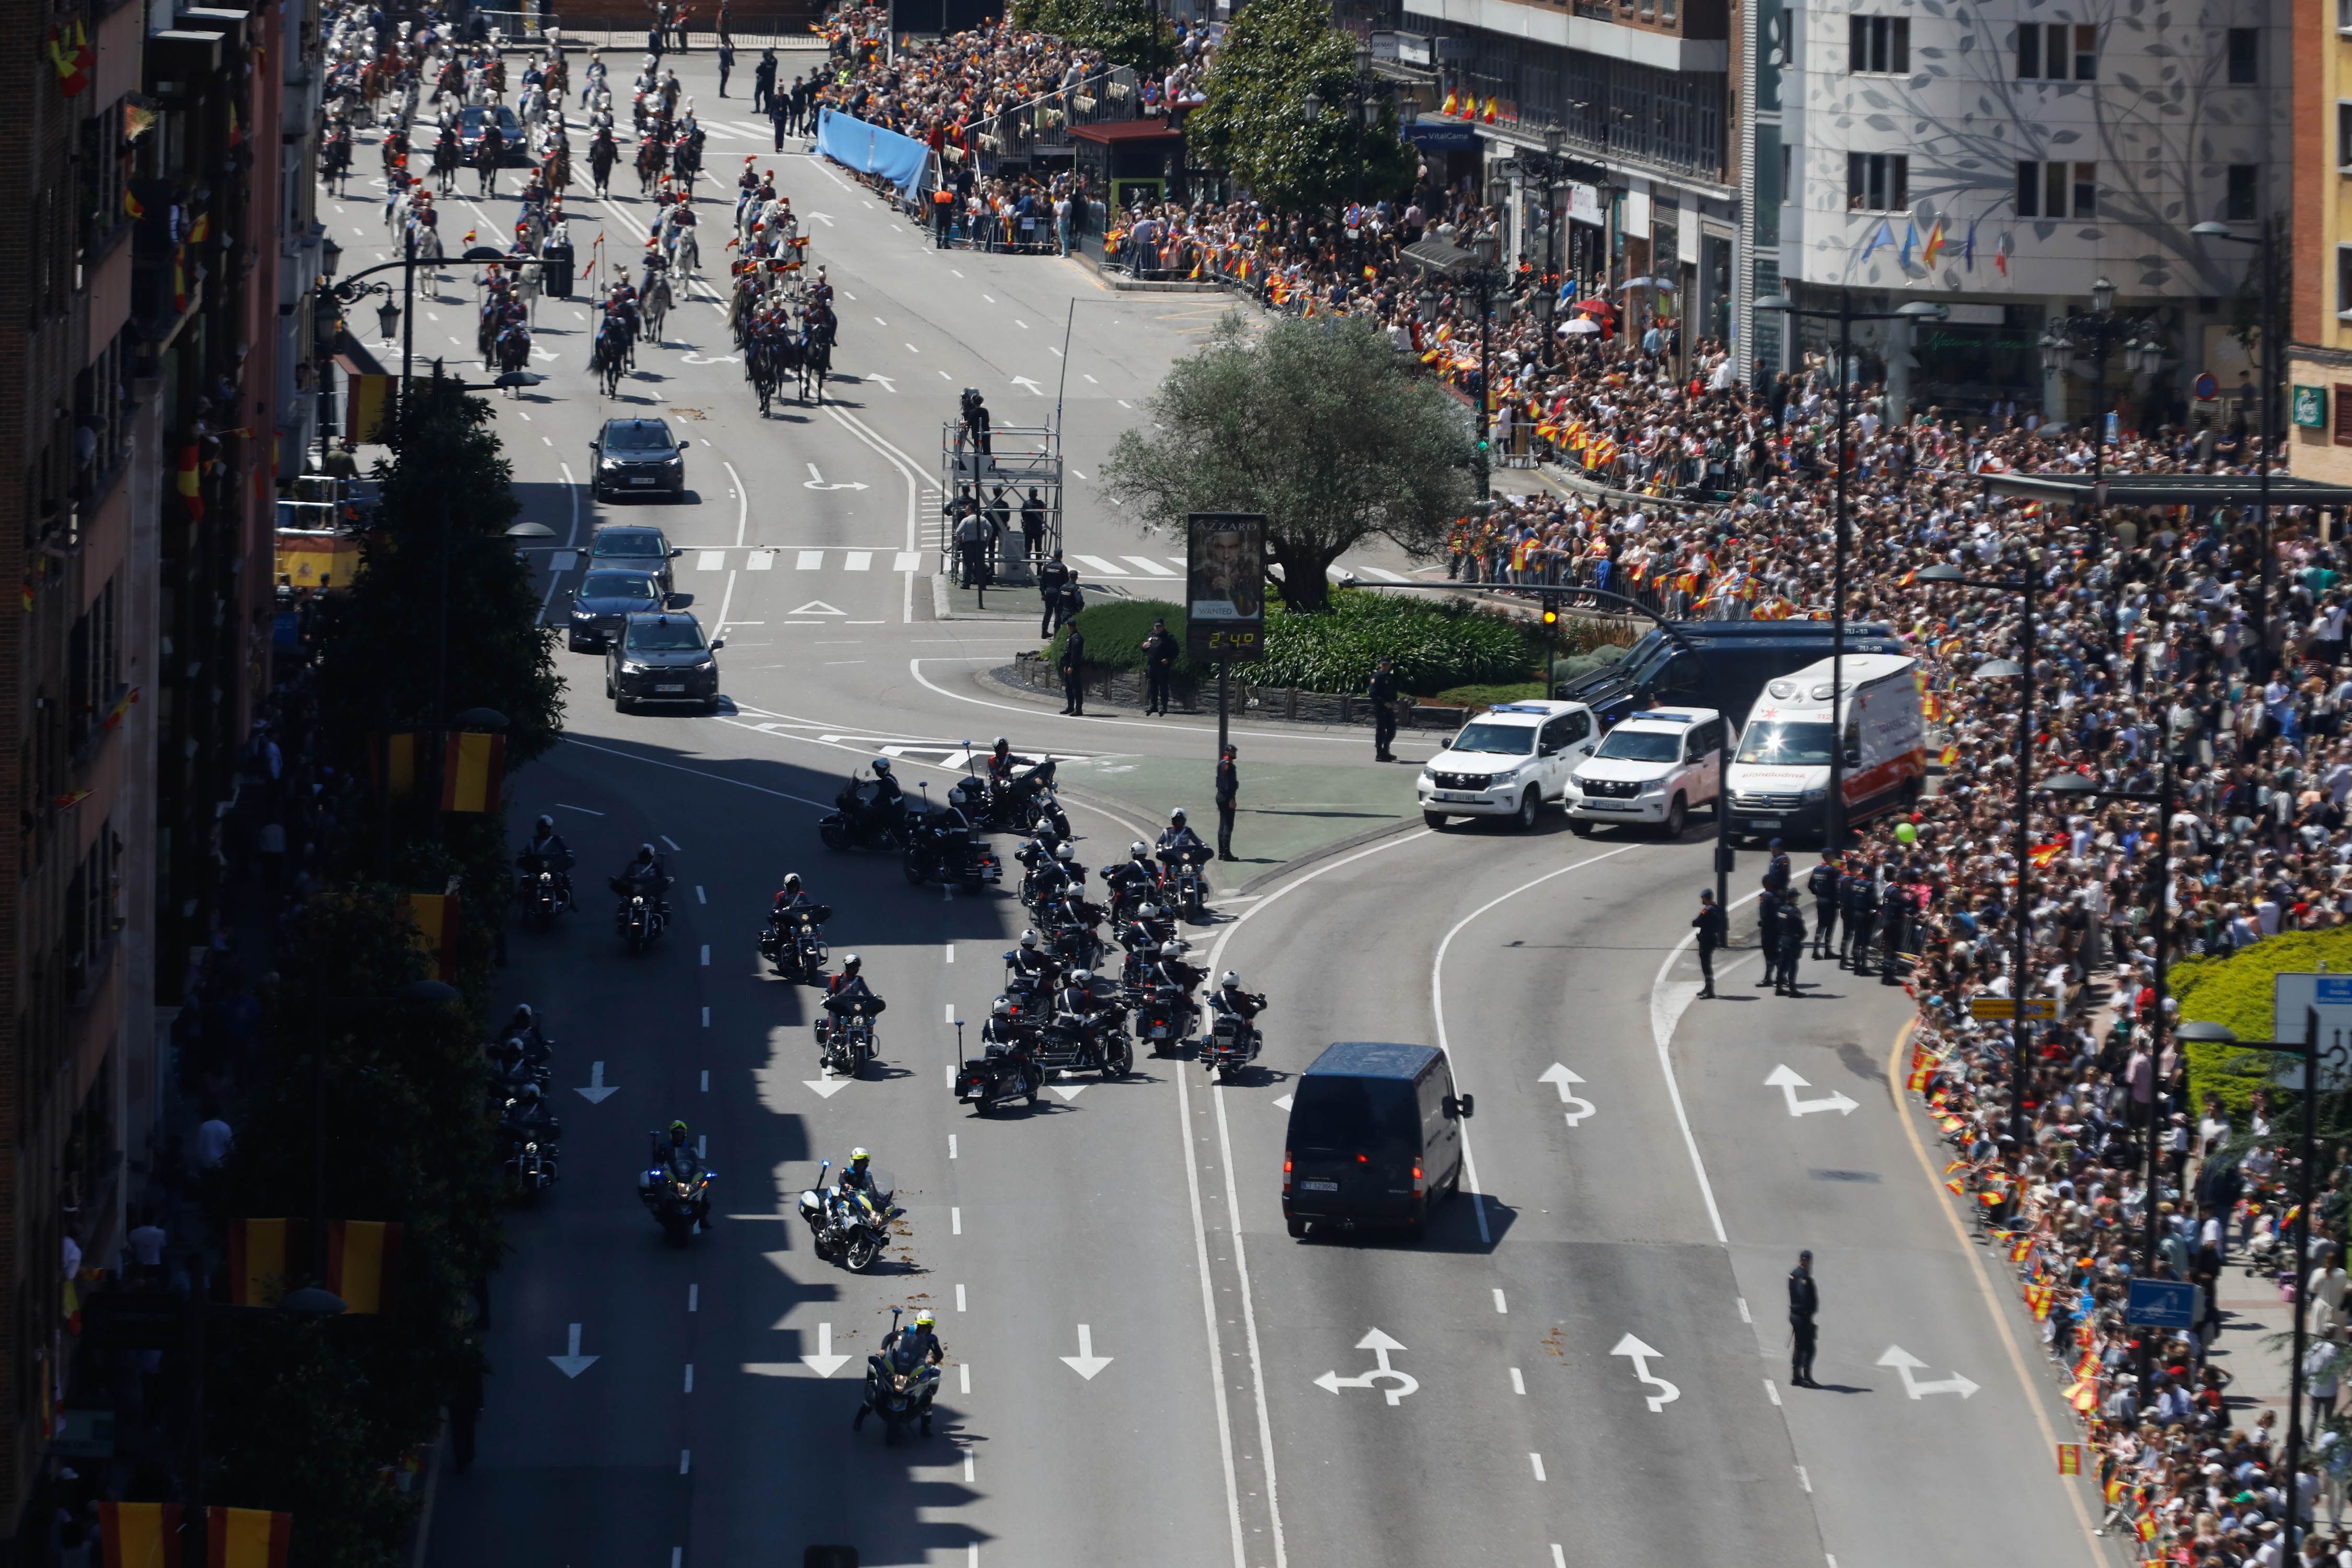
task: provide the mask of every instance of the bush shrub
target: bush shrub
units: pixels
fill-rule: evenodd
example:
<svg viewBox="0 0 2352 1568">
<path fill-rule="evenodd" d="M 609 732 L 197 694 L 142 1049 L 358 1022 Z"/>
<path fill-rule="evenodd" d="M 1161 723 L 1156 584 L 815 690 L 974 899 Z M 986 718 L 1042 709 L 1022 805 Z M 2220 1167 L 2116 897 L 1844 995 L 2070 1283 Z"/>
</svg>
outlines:
<svg viewBox="0 0 2352 1568">
<path fill-rule="evenodd" d="M 2273 1040 L 2273 976 L 2282 973 L 2332 972 L 2352 973 L 2352 927 L 2281 934 L 2225 957 L 2190 957 L 2168 965 L 2168 989 L 2179 1002 L 2183 1021 L 2214 1022 L 2227 1026 L 2242 1040 Z M 2278 1058 L 2231 1045 L 2190 1043 L 2185 1046 L 2191 1105 L 2200 1108 L 2206 1091 L 2217 1092 L 2235 1125 L 2244 1127 L 2252 1092 L 2273 1083 Z"/>
<path fill-rule="evenodd" d="M 1461 686 L 1514 683 L 1528 679 L 1537 668 L 1543 649 L 1527 624 L 1493 612 L 1450 602 L 1434 602 L 1369 590 L 1334 592 L 1328 612 L 1303 616 L 1269 604 L 1264 658 L 1244 669 L 1249 684 L 1329 692 L 1361 692 L 1368 687 L 1377 658 L 1389 658 L 1402 690 L 1422 696 Z M 1078 616 L 1089 666 L 1122 669 L 1142 668 L 1141 642 L 1157 616 L 1181 642 L 1186 631 L 1182 607 L 1161 601 L 1126 600 L 1090 606 Z M 1215 670 L 1180 658 L 1178 673 L 1213 680 Z M 1064 638 L 1057 637 L 1047 652 L 1058 661 Z"/>
</svg>

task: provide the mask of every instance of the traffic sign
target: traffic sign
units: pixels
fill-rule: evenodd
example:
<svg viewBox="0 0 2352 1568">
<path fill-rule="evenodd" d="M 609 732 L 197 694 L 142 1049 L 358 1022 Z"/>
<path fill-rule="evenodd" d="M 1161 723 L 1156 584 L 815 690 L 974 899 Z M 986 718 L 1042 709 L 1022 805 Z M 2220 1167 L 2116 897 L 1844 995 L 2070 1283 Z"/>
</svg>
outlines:
<svg viewBox="0 0 2352 1568">
<path fill-rule="evenodd" d="M 2126 1320 L 2130 1324 L 2155 1328 L 2186 1330 L 2193 1327 L 2195 1287 L 2190 1282 L 2175 1280 L 2133 1279 L 2128 1284 Z"/>
<path fill-rule="evenodd" d="M 2210 372 L 2201 373 L 2195 378 L 2192 389 L 2194 397 L 2200 401 L 2212 401 L 2218 398 L 2220 390 L 2217 377 Z"/>
<path fill-rule="evenodd" d="M 2340 1090 L 2352 1079 L 2352 973 L 2297 973 L 2273 976 L 2274 1038 L 2301 1042 L 2306 1013 L 2315 1011 L 2318 1016 L 2318 1047 L 2323 1089 Z M 2274 1082 L 2298 1089 L 2305 1080 L 2301 1059 L 2282 1054 L 2275 1058 Z"/>
<path fill-rule="evenodd" d="M 1969 1007 L 1971 1017 L 1979 1020 L 2011 1021 L 2019 1016 L 2019 1003 L 2010 998 L 1979 997 L 1970 999 Z M 2022 1003 L 2022 1016 L 2029 1021 L 2053 1021 L 2058 1016 L 2055 998 L 2026 998 Z"/>
</svg>

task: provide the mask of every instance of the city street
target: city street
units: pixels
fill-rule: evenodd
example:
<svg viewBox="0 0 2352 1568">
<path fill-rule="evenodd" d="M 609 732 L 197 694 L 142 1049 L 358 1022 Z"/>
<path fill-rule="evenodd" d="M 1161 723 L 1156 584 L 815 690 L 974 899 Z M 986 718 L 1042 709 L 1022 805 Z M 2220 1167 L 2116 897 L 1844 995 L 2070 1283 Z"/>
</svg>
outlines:
<svg viewBox="0 0 2352 1568">
<path fill-rule="evenodd" d="M 1223 296 L 1112 292 L 1074 260 L 949 252 L 794 141 L 783 155 L 699 53 L 680 67 L 710 137 L 702 233 L 716 272 L 741 157 L 775 171 L 835 289 L 842 332 L 828 403 L 760 416 L 711 290 L 698 288 L 609 403 L 587 374 L 593 294 L 538 304 L 534 387 L 496 404 L 525 518 L 541 523 L 547 624 L 561 626 L 599 523 L 654 523 L 678 546 L 677 588 L 724 648 L 719 713 L 615 714 L 595 655 L 558 653 L 569 682 L 567 741 L 510 782 L 516 841 L 546 812 L 580 854 L 580 909 L 549 931 L 509 930 L 505 1002 L 540 1006 L 556 1042 L 564 1180 L 509 1224 L 513 1252 L 493 1283 L 488 1392 L 475 1467 L 434 1475 L 427 1560 L 438 1568 L 782 1564 L 813 1542 L 856 1544 L 865 1564 L 1698 1564 L 1952 1565 L 2102 1562 L 2091 1484 L 2057 1477 L 2053 1443 L 2075 1434 L 2033 1331 L 1937 1181 L 1948 1154 L 1901 1091 L 1906 993 L 1808 962 L 1806 1000 L 1772 998 L 1747 946 L 1728 956 L 1720 1001 L 1698 1001 L 1688 922 L 1713 866 L 1710 823 L 1680 840 L 1459 825 L 1441 834 L 1370 805 L 1412 771 L 1374 763 L 1369 732 L 1237 719 L 1246 803 L 1314 820 L 1271 855 L 1244 833 L 1192 955 L 1271 997 L 1261 1071 L 1217 1088 L 1189 1059 L 1141 1058 L 1126 1079 L 1056 1081 L 1034 1111 L 977 1119 L 949 1097 L 962 1019 L 972 1051 L 1024 913 L 1008 884 L 976 899 L 908 885 L 893 856 L 828 853 L 814 829 L 847 775 L 886 750 L 937 799 L 968 742 L 1082 759 L 1067 797 L 1087 865 L 1118 859 L 1179 805 L 1209 820 L 1213 718 L 1069 717 L 981 678 L 1038 643 L 1033 595 L 1006 595 L 1021 617 L 938 618 L 940 432 L 965 386 L 985 394 L 1000 432 L 1064 418 L 1070 478 L 1066 552 L 1096 593 L 1171 594 L 1182 542 L 1142 533 L 1098 489 L 1101 459 L 1167 371 L 1231 305 Z M 1328 1043 L 1356 1038 L 1439 1045 L 1475 1104 L 1465 1186 L 1419 1245 L 1375 1235 L 1292 1241 L 1278 1208 L 1286 1114 L 1295 1077 Z M 754 944 L 770 897 L 792 870 L 837 912 L 826 936 L 887 1000 L 877 1066 L 858 1082 L 824 1079 L 810 1033 L 815 994 L 770 974 Z M 878 1423 L 850 1432 L 862 1366 L 898 1309 L 935 1310 L 948 1356 L 934 1436 L 886 1449 Z M 814 1258 L 794 1201 L 857 1145 L 896 1177 L 906 1215 L 885 1261 L 860 1276 Z M 614 414 L 665 417 L 691 444 L 683 504 L 593 501 L 588 440 Z M 649 1130 L 685 1118 L 719 1173 L 712 1229 L 673 1249 L 635 1196 Z M 632 958 L 611 929 L 604 881 L 643 843 L 667 858 L 677 921 L 651 952 Z M 456 264 L 415 321 L 416 353 L 475 379 L 473 268 Z M 570 193 L 573 241 L 634 262 L 650 210 L 624 169 L 610 202 Z M 1824 1299 L 1818 1390 L 1790 1387 L 1785 1276 L 1811 1247 Z M 390 255 L 375 183 L 320 203 L 353 272 Z M 442 199 L 444 235 L 510 233 L 519 171 L 495 200 Z M 1746 942 L 1760 855 L 1742 853 L 1732 929 Z M 1385 545 L 1342 563 L 1370 576 L 1415 569 Z"/>
</svg>

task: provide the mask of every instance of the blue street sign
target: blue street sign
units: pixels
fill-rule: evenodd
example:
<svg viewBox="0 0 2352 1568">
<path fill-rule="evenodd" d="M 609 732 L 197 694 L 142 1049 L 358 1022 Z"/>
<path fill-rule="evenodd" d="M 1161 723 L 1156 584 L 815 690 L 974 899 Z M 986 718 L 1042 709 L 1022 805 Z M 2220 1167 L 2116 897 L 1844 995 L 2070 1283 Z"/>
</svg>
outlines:
<svg viewBox="0 0 2352 1568">
<path fill-rule="evenodd" d="M 2195 1287 L 2188 1281 L 2137 1279 L 2129 1280 L 2126 1318 L 2130 1324 L 2163 1329 L 2188 1330 L 2193 1326 Z"/>
</svg>

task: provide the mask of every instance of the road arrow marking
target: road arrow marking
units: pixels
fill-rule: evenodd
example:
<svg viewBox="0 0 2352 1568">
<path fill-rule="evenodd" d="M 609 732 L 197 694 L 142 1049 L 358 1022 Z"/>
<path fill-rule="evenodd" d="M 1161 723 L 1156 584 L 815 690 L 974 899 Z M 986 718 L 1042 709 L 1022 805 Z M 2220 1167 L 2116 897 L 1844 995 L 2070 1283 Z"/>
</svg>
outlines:
<svg viewBox="0 0 2352 1568">
<path fill-rule="evenodd" d="M 862 482 L 826 482 L 815 463 L 807 463 L 807 468 L 812 479 L 803 482 L 803 488 L 816 490 L 838 490 L 845 489 L 861 491 L 869 487 Z"/>
<path fill-rule="evenodd" d="M 724 355 L 706 356 L 690 351 L 681 355 L 681 363 L 695 365 L 704 365 L 740 363 L 739 356 Z"/>
<path fill-rule="evenodd" d="M 606 1086 L 604 1080 L 604 1063 L 601 1060 L 592 1063 L 591 1084 L 583 1088 L 575 1088 L 575 1091 L 593 1104 L 600 1103 L 617 1090 L 617 1086 Z"/>
<path fill-rule="evenodd" d="M 531 351 L 533 357 L 551 362 L 559 359 L 560 355 L 555 353 L 534 347 Z"/>
<path fill-rule="evenodd" d="M 1566 1124 L 1572 1128 L 1593 1114 L 1597 1108 L 1591 1102 L 1572 1093 L 1570 1086 L 1586 1081 L 1561 1064 L 1556 1063 L 1538 1077 L 1538 1082 L 1555 1085 L 1564 1104 L 1572 1108 L 1565 1113 Z"/>
<path fill-rule="evenodd" d="M 821 601 L 813 601 L 801 607 L 787 613 L 788 616 L 845 616 L 845 612 L 829 605 Z"/>
<path fill-rule="evenodd" d="M 1089 1085 L 1082 1084 L 1068 1086 L 1058 1084 L 1047 1085 L 1051 1091 L 1061 1097 L 1066 1103 L 1074 1100 Z"/>
<path fill-rule="evenodd" d="M 1765 1080 L 1766 1086 L 1782 1088 L 1790 1117 L 1797 1117 L 1825 1110 L 1835 1110 L 1842 1114 L 1850 1114 L 1859 1103 L 1837 1091 L 1818 1099 L 1801 1100 L 1797 1093 L 1798 1089 L 1811 1087 L 1808 1081 L 1782 1064 Z"/>
<path fill-rule="evenodd" d="M 1079 1354 L 1076 1356 L 1065 1356 L 1060 1358 L 1084 1379 L 1090 1382 L 1114 1358 L 1095 1355 L 1092 1350 L 1090 1325 L 1080 1323 L 1077 1327 Z"/>
<path fill-rule="evenodd" d="M 1680 1398 L 1677 1385 L 1650 1373 L 1648 1363 L 1653 1359 L 1663 1359 L 1663 1353 L 1629 1333 L 1622 1337 L 1610 1353 L 1613 1356 L 1624 1356 L 1631 1360 L 1639 1381 L 1661 1391 L 1646 1396 L 1649 1408 L 1653 1413 L 1659 1413 L 1665 1405 Z"/>
<path fill-rule="evenodd" d="M 897 395 L 897 389 L 894 384 L 894 378 L 882 375 L 877 374 L 868 373 L 867 378 L 880 383 L 885 385 L 887 391 Z"/>
<path fill-rule="evenodd" d="M 1372 1350 L 1378 1365 L 1366 1373 L 1353 1377 L 1342 1377 L 1334 1370 L 1313 1381 L 1336 1395 L 1343 1388 L 1367 1388 L 1385 1379 L 1396 1385 L 1381 1389 L 1388 1404 L 1393 1407 L 1419 1388 L 1417 1379 L 1390 1365 L 1390 1352 L 1405 1350 L 1405 1346 L 1375 1327 L 1358 1342 L 1355 1348 Z"/>
<path fill-rule="evenodd" d="M 1274 1106 L 1286 1111 L 1291 1109 L 1293 1102 L 1293 1096 L 1286 1095 L 1277 1098 L 1271 1102 Z"/>
<path fill-rule="evenodd" d="M 1919 1381 L 1914 1377 L 1915 1371 L 1924 1369 L 1927 1364 L 1898 1346 L 1890 1346 L 1877 1360 L 1876 1365 L 1896 1368 L 1901 1374 L 1908 1397 L 1915 1401 L 1930 1394 L 1954 1393 L 1966 1399 L 1979 1390 L 1979 1385 L 1956 1373 L 1948 1378 L 1929 1382 Z"/>
<path fill-rule="evenodd" d="M 846 1087 L 849 1080 L 837 1079 L 822 1079 L 818 1080 L 803 1080 L 805 1085 L 824 1099 L 828 1099 Z"/>
<path fill-rule="evenodd" d="M 805 1354 L 799 1358 L 821 1377 L 829 1377 L 851 1359 L 850 1355 L 835 1353 L 832 1350 L 832 1336 L 830 1322 L 819 1324 L 819 1342 L 817 1353 Z"/>
<path fill-rule="evenodd" d="M 575 1379 L 600 1358 L 594 1355 L 582 1355 L 581 1349 L 583 1324 L 573 1323 L 568 1325 L 568 1353 L 559 1356 L 551 1355 L 547 1358 L 571 1379 Z"/>
<path fill-rule="evenodd" d="M 1026 387 L 1034 395 L 1043 396 L 1042 388 L 1034 381 L 1025 377 L 1009 378 L 1012 384 Z"/>
<path fill-rule="evenodd" d="M 826 224 L 828 227 L 835 226 L 835 221 L 831 216 L 819 213 L 811 212 L 808 216 L 813 218 Z"/>
</svg>

